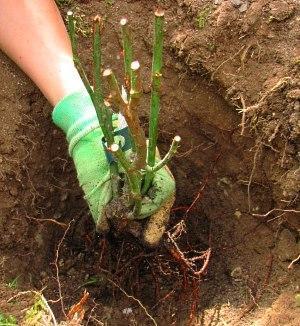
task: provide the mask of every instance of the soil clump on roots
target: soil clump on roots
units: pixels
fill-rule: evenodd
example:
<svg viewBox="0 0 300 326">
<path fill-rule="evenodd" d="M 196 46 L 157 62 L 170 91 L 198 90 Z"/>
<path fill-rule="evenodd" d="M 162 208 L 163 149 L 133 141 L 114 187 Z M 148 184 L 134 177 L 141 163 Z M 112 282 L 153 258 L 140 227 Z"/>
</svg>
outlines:
<svg viewBox="0 0 300 326">
<path fill-rule="evenodd" d="M 13 315 L 20 321 L 34 302 L 19 295 L 10 305 L 7 301 L 21 291 L 42 291 L 57 320 L 70 320 L 71 306 L 80 302 L 85 289 L 89 292 L 82 325 L 189 325 L 299 325 L 299 240 L 299 123 L 300 119 L 299 82 L 299 7 L 296 0 L 248 1 L 199 1 L 195 0 L 161 1 L 72 1 L 60 1 L 62 14 L 71 9 L 79 16 L 80 54 L 86 67 L 91 66 L 91 47 L 89 35 L 90 18 L 100 13 L 105 16 L 106 24 L 103 41 L 105 66 L 112 66 L 117 73 L 123 70 L 118 21 L 126 16 L 134 29 L 136 57 L 141 62 L 143 82 L 142 119 L 146 125 L 149 104 L 153 10 L 159 5 L 166 10 L 166 44 L 159 145 L 162 155 L 168 148 L 173 134 L 180 134 L 182 146 L 170 166 L 177 182 L 177 193 L 169 225 L 158 248 L 148 248 L 130 234 L 115 236 L 112 232 L 103 238 L 97 234 L 76 178 L 73 164 L 67 154 L 65 137 L 51 123 L 51 108 L 38 89 L 1 53 L 0 124 L 0 227 L 2 235 L 0 242 L 0 313 Z"/>
</svg>

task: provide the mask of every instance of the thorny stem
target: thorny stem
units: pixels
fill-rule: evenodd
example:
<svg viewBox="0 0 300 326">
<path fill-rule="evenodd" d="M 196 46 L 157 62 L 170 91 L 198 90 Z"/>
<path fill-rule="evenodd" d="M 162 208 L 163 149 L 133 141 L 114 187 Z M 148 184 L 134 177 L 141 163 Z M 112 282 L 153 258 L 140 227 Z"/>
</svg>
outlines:
<svg viewBox="0 0 300 326">
<path fill-rule="evenodd" d="M 68 22 L 68 26 L 71 43 L 74 64 L 77 69 L 86 89 L 89 94 L 94 106 L 101 128 L 108 143 L 113 143 L 113 142 L 112 114 L 105 108 L 101 88 L 100 70 L 101 68 L 101 52 L 100 45 L 101 47 L 100 30 L 100 19 L 97 15 L 94 20 L 94 37 L 93 48 L 94 70 L 94 92 L 87 77 L 79 58 L 78 54 L 77 41 L 75 27 L 75 19 L 72 11 L 67 12 Z M 110 169 L 112 180 L 112 185 L 113 197 L 117 196 L 118 190 L 118 168 L 117 163 L 113 162 L 110 165 Z"/>
<path fill-rule="evenodd" d="M 94 82 L 94 100 L 95 108 L 99 122 L 105 138 L 109 146 L 114 142 L 113 130 L 112 123 L 112 114 L 110 110 L 105 106 L 102 92 L 101 81 L 101 43 L 100 28 L 101 20 L 99 16 L 94 17 L 94 26 L 93 49 L 93 58 L 94 68 L 93 72 Z"/>
<path fill-rule="evenodd" d="M 115 76 L 115 75 L 111 69 L 105 69 L 103 73 L 103 77 L 107 79 L 110 91 L 110 92 L 109 96 L 107 100 L 111 106 L 112 110 L 116 111 L 114 112 L 119 112 L 119 109 L 124 107 L 126 104 L 123 99 L 121 94 L 117 80 Z"/>
<path fill-rule="evenodd" d="M 120 22 L 122 35 L 122 39 L 124 55 L 124 63 L 125 81 L 125 85 L 128 91 L 130 89 L 131 75 L 131 64 L 133 60 L 133 51 L 131 39 L 130 35 L 130 31 L 128 25 L 128 21 L 126 18 L 122 18 Z"/>
<path fill-rule="evenodd" d="M 101 19 L 98 15 L 94 18 L 93 43 L 93 63 L 94 93 L 92 97 L 94 105 L 100 126 L 102 130 L 106 141 L 109 146 L 114 143 L 114 132 L 112 124 L 112 112 L 105 106 L 103 96 L 101 81 Z M 116 197 L 118 194 L 118 166 L 116 162 L 112 162 L 110 165 L 111 178 L 112 182 L 112 187 L 113 197 Z"/>
<path fill-rule="evenodd" d="M 122 156 L 119 149 L 116 151 L 112 150 L 112 151 L 125 171 L 132 189 L 132 196 L 135 203 L 135 215 L 138 215 L 140 208 L 140 197 L 141 179 L 142 177 L 139 171 L 145 167 L 146 155 L 146 138 L 143 129 L 141 128 L 139 119 L 136 111 L 140 95 L 140 80 L 138 72 L 139 68 L 139 62 L 133 62 L 131 66 L 132 71 L 130 99 L 128 103 L 123 99 L 115 76 L 111 69 L 107 69 L 103 72 L 103 76 L 108 79 L 108 82 L 110 86 L 110 93 L 108 101 L 114 106 L 118 107 L 121 111 L 125 118 L 129 127 L 133 144 L 136 151 L 136 157 L 132 165 L 128 162 L 125 156 Z"/>
<path fill-rule="evenodd" d="M 141 94 L 141 84 L 139 71 L 140 65 L 138 61 L 134 61 L 131 65 L 131 80 L 130 99 L 128 104 L 125 109 L 124 114 L 126 120 L 128 125 L 131 132 L 132 138 L 134 142 L 136 153 L 136 157 L 134 161 L 134 168 L 138 170 L 145 168 L 147 151 L 147 144 L 145 134 L 143 129 L 141 126 L 137 110 Z"/>
<path fill-rule="evenodd" d="M 148 159 L 148 166 L 153 167 L 155 163 L 155 157 L 157 140 L 158 128 L 158 121 L 160 101 L 160 91 L 161 81 L 162 71 L 161 73 L 162 65 L 163 41 L 164 13 L 163 10 L 157 10 L 155 13 L 154 45 L 153 49 L 152 72 L 152 81 L 151 98 L 150 111 L 149 134 Z M 147 192 L 153 178 L 153 173 L 149 172 L 146 176 L 145 181 L 143 188 L 143 193 Z"/>
<path fill-rule="evenodd" d="M 180 142 L 181 141 L 181 137 L 179 136 L 175 136 L 173 140 L 169 150 L 167 154 L 165 155 L 163 159 L 158 162 L 158 163 L 154 165 L 154 167 L 147 166 L 146 171 L 149 172 L 154 173 L 161 169 L 163 167 L 168 164 L 168 163 L 171 159 L 176 153 Z"/>
</svg>

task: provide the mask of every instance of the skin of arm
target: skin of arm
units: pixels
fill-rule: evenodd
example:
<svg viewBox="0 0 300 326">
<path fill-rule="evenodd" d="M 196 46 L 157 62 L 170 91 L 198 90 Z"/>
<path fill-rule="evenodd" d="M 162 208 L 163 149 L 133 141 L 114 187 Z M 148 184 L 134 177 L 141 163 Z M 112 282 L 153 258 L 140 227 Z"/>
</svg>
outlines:
<svg viewBox="0 0 300 326">
<path fill-rule="evenodd" d="M 65 26 L 54 0 L 0 0 L 0 47 L 33 81 L 43 93 L 50 103 L 54 106 L 64 97 L 73 92 L 84 89 L 81 79 L 73 63 L 71 46 Z"/>
</svg>

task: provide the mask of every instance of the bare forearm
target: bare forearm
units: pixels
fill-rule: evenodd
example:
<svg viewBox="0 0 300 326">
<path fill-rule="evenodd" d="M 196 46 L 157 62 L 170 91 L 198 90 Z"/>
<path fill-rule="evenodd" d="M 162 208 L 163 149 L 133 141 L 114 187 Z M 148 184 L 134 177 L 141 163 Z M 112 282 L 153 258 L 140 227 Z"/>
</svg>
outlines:
<svg viewBox="0 0 300 326">
<path fill-rule="evenodd" d="M 0 46 L 3 51 L 23 69 L 26 74 L 33 80 L 52 104 L 54 105 L 67 94 L 82 88 L 82 83 L 73 64 L 71 48 L 68 36 L 63 21 L 55 4 L 54 0 L 0 0 Z"/>
</svg>

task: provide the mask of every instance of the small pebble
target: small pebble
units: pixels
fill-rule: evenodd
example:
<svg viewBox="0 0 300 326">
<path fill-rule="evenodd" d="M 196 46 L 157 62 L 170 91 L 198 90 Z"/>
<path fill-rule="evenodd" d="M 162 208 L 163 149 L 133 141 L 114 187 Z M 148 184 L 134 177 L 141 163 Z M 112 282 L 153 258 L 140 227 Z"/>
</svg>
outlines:
<svg viewBox="0 0 300 326">
<path fill-rule="evenodd" d="M 234 214 L 234 217 L 239 220 L 241 218 L 242 214 L 239 210 L 236 210 Z"/>
<path fill-rule="evenodd" d="M 237 8 L 241 6 L 243 3 L 243 1 L 241 0 L 230 0 L 233 6 Z"/>
<path fill-rule="evenodd" d="M 129 308 L 124 308 L 122 311 L 122 312 L 124 315 L 128 315 L 132 313 L 133 312 L 132 308 L 128 307 Z"/>
<path fill-rule="evenodd" d="M 9 192 L 11 195 L 16 197 L 18 195 L 18 191 L 16 187 L 14 187 L 14 186 L 10 188 Z"/>
<path fill-rule="evenodd" d="M 248 8 L 248 4 L 249 6 L 248 0 L 230 0 L 232 4 L 235 8 L 239 8 L 238 9 L 241 13 L 245 12 Z"/>
<path fill-rule="evenodd" d="M 61 218 L 62 217 L 62 213 L 61 212 L 57 212 L 53 215 L 53 219 L 55 219 L 56 220 Z"/>
<path fill-rule="evenodd" d="M 66 200 L 68 197 L 68 193 L 63 193 L 60 198 L 61 201 L 66 201 Z"/>
<path fill-rule="evenodd" d="M 246 11 L 247 11 L 248 7 L 248 3 L 247 2 L 243 3 L 239 8 L 239 11 L 242 13 Z"/>
</svg>

